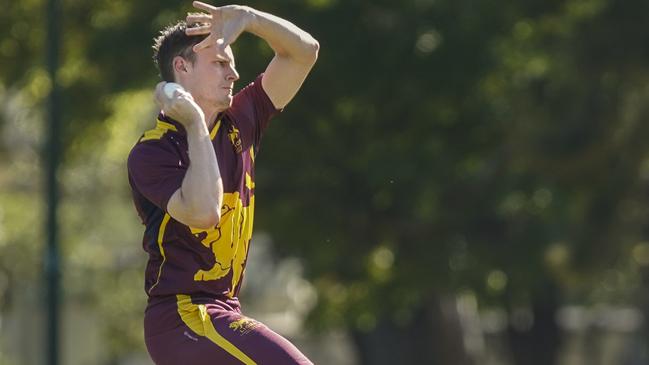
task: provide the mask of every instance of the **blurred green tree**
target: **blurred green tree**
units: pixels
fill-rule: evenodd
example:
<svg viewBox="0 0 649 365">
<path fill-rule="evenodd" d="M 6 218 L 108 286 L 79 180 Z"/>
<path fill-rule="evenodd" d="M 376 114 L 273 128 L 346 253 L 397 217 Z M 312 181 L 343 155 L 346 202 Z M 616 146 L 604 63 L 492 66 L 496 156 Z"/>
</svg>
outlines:
<svg viewBox="0 0 649 365">
<path fill-rule="evenodd" d="M 516 364 L 554 364 L 560 340 L 554 314 L 561 303 L 634 302 L 641 289 L 639 279 L 649 263 L 647 192 L 647 117 L 649 39 L 645 29 L 649 4 L 641 0 L 491 1 L 414 0 L 388 1 L 285 0 L 268 3 L 253 0 L 249 5 L 288 18 L 312 33 L 322 44 L 320 60 L 295 101 L 274 121 L 264 140 L 257 168 L 258 186 L 257 230 L 271 231 L 281 255 L 297 255 L 305 260 L 308 275 L 319 291 L 319 302 L 310 319 L 314 329 L 343 325 L 354 335 L 363 363 L 470 364 L 457 322 L 448 318 L 449 299 L 459 292 L 474 293 L 481 306 L 502 305 L 513 315 L 508 334 Z M 67 295 L 96 307 L 111 341 L 106 350 L 114 360 L 141 346 L 140 309 L 143 304 L 141 261 L 137 261 L 140 229 L 132 209 L 123 164 L 129 149 L 155 113 L 149 93 L 157 79 L 151 61 L 151 40 L 159 29 L 191 9 L 189 3 L 162 0 L 153 7 L 145 2 L 96 0 L 65 2 L 63 65 L 59 75 L 65 97 L 65 159 L 61 178 L 64 188 L 62 213 Z M 5 172 L 0 174 L 3 234 L 0 238 L 0 285 L 5 293 L 18 290 L 20 280 L 38 279 L 29 268 L 39 267 L 40 234 L 29 228 L 40 225 L 38 164 L 33 160 L 43 133 L 39 124 L 49 83 L 43 65 L 44 22 L 32 22 L 43 7 L 42 0 L 11 2 L 0 16 L 0 92 L 3 106 L 0 121 L 4 136 L 0 156 Z M 235 46 L 243 86 L 262 70 L 273 54 L 261 40 L 244 35 Z M 516 322 L 521 308 L 533 314 L 532 324 Z"/>
</svg>

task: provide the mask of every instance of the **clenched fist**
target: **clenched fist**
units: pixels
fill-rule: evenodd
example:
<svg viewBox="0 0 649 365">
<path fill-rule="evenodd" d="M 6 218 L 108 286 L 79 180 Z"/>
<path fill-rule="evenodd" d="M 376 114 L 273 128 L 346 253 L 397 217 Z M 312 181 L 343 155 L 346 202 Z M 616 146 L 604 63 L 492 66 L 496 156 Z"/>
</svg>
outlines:
<svg viewBox="0 0 649 365">
<path fill-rule="evenodd" d="M 164 114 L 183 124 L 183 126 L 187 127 L 196 123 L 204 123 L 204 114 L 202 110 L 194 100 L 191 94 L 182 88 L 175 88 L 170 96 L 166 94 L 164 88 L 167 82 L 161 82 L 157 84 L 155 91 L 155 99 L 160 108 L 163 110 Z"/>
</svg>

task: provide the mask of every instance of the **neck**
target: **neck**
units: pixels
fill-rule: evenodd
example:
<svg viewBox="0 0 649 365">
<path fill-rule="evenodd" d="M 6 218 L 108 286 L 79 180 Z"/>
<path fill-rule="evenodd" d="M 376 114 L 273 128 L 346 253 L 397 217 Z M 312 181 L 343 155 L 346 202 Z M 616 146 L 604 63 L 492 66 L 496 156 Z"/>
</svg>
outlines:
<svg viewBox="0 0 649 365">
<path fill-rule="evenodd" d="M 212 105 L 207 106 L 199 104 L 205 116 L 205 122 L 209 132 L 210 131 L 211 131 L 215 123 L 216 118 L 219 113 L 223 111 L 223 110 L 219 108 Z"/>
</svg>

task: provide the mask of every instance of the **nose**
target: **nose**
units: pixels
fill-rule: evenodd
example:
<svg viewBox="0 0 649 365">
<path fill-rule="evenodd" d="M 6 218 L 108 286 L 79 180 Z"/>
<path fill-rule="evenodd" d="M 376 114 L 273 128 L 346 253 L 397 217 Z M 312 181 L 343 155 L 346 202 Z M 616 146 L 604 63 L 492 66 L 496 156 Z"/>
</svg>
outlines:
<svg viewBox="0 0 649 365">
<path fill-rule="evenodd" d="M 237 71 L 234 66 L 230 65 L 229 70 L 227 77 L 227 80 L 231 82 L 237 81 L 239 79 L 239 75 Z"/>
</svg>

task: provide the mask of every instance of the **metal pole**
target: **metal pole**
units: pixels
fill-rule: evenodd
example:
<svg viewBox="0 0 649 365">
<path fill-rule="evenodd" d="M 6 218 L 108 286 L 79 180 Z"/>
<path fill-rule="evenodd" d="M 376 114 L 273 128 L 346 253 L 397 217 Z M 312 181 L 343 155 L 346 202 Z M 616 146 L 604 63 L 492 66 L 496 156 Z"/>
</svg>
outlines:
<svg viewBox="0 0 649 365">
<path fill-rule="evenodd" d="M 60 91 L 56 75 L 59 67 L 60 19 L 60 7 L 59 0 L 49 0 L 47 8 L 47 67 L 51 82 L 51 88 L 49 98 L 49 115 L 47 129 L 47 144 L 45 149 L 43 159 L 46 165 L 46 182 L 47 206 L 46 219 L 47 241 L 46 251 L 44 257 L 44 264 L 47 298 L 47 315 L 46 364 L 53 365 L 59 365 L 59 314 L 60 292 L 60 265 L 59 261 L 57 212 L 58 202 L 58 189 L 57 174 L 60 157 Z"/>
</svg>

